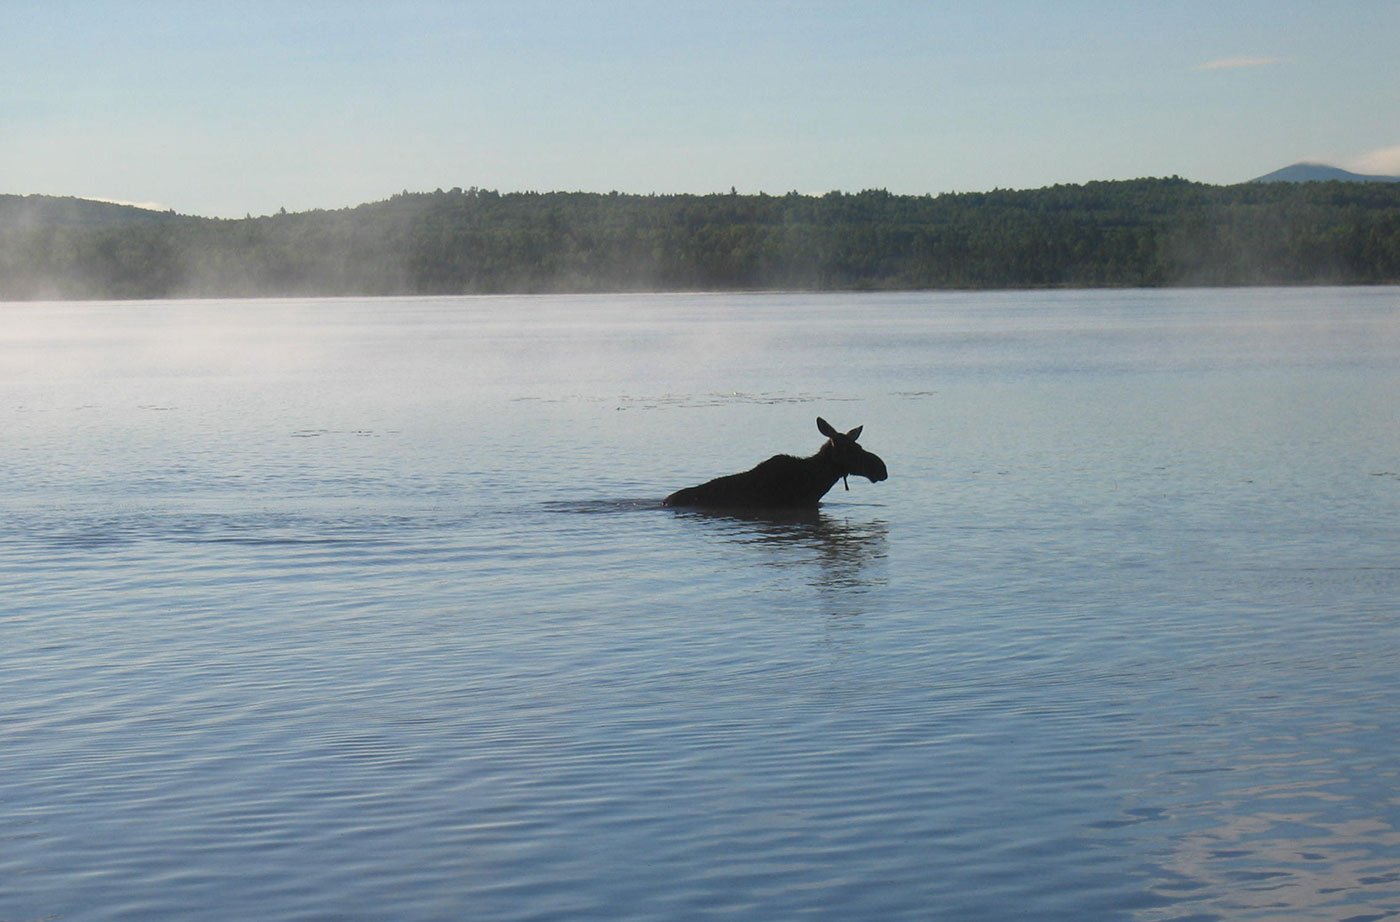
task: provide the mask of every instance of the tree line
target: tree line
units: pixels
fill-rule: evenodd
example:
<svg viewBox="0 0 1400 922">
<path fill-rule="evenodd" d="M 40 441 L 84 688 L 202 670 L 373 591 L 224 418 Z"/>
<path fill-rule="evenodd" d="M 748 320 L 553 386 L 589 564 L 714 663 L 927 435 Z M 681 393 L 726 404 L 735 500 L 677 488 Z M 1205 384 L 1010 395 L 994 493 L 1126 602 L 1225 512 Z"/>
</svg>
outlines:
<svg viewBox="0 0 1400 922">
<path fill-rule="evenodd" d="M 819 290 L 1400 283 L 1400 183 L 1265 183 L 1214 187 L 1174 177 L 916 197 L 878 190 L 820 195 L 640 195 L 552 192 L 501 193 L 477 188 L 404 194 L 352 208 L 225 220 L 184 216 L 69 199 L 0 196 L 0 299 L 219 297 L 290 295 L 364 295 L 671 290 Z"/>
</svg>

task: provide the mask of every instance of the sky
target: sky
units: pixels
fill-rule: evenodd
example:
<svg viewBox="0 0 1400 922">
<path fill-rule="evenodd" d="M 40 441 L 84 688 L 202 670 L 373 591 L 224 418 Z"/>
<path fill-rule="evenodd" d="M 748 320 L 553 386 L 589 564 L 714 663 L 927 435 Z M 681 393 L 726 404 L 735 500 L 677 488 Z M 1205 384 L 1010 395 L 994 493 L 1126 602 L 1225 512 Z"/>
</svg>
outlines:
<svg viewBox="0 0 1400 922">
<path fill-rule="evenodd" d="M 0 192 L 101 198 L 216 218 L 345 207 L 434 188 L 649 193 L 888 191 L 931 194 L 1174 175 L 1207 183 L 1234 184 L 1305 159 L 1372 173 L 1400 173 L 1400 0 L 1168 0 L 1013 2 L 758 0 L 380 0 L 0 0 Z"/>
</svg>

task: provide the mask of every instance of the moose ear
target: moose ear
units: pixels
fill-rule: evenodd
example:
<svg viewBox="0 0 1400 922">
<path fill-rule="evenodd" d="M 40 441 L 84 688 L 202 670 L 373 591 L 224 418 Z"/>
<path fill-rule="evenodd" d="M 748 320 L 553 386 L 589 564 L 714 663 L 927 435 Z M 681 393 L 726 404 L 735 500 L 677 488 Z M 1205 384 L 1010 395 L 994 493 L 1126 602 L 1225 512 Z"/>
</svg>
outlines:
<svg viewBox="0 0 1400 922">
<path fill-rule="evenodd" d="M 820 433 L 830 438 L 834 438 L 839 434 L 827 421 L 820 417 L 817 417 L 817 427 Z"/>
<path fill-rule="evenodd" d="M 863 429 L 863 425 L 854 428 L 846 433 L 847 437 L 853 441 L 858 439 Z"/>
</svg>

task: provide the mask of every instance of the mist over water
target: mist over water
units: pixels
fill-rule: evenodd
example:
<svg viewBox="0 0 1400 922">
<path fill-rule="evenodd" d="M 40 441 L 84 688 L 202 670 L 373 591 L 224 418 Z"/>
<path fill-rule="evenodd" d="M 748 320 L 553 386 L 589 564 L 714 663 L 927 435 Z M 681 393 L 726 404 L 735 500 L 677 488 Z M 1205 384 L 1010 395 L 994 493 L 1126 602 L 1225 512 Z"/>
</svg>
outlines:
<svg viewBox="0 0 1400 922">
<path fill-rule="evenodd" d="M 0 919 L 203 919 L 1323 919 L 1390 918 L 1400 905 L 1400 807 L 1396 806 L 1400 471 L 1400 290 L 1372 288 L 950 294 L 534 297 L 0 305 L 0 460 L 7 477 L 0 508 Z M 814 453 L 820 414 L 886 460 L 890 480 L 837 485 L 816 515 L 731 517 L 659 508 L 665 494 L 783 453 Z"/>
</svg>

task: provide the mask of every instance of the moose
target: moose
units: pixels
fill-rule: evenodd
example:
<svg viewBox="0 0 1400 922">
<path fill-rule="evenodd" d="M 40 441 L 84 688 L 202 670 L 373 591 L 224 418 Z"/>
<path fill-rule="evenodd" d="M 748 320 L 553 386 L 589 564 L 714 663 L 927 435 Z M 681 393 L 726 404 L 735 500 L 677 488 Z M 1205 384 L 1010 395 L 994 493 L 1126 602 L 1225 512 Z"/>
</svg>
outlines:
<svg viewBox="0 0 1400 922">
<path fill-rule="evenodd" d="M 822 418 L 817 417 L 817 429 L 828 439 L 815 455 L 803 459 L 784 454 L 775 455 L 746 472 L 720 477 L 699 485 L 679 490 L 665 498 L 663 505 L 669 507 L 699 507 L 715 509 L 814 509 L 836 481 L 854 473 L 877 483 L 888 478 L 887 468 L 881 458 L 857 444 L 863 425 L 842 434 Z"/>
</svg>

